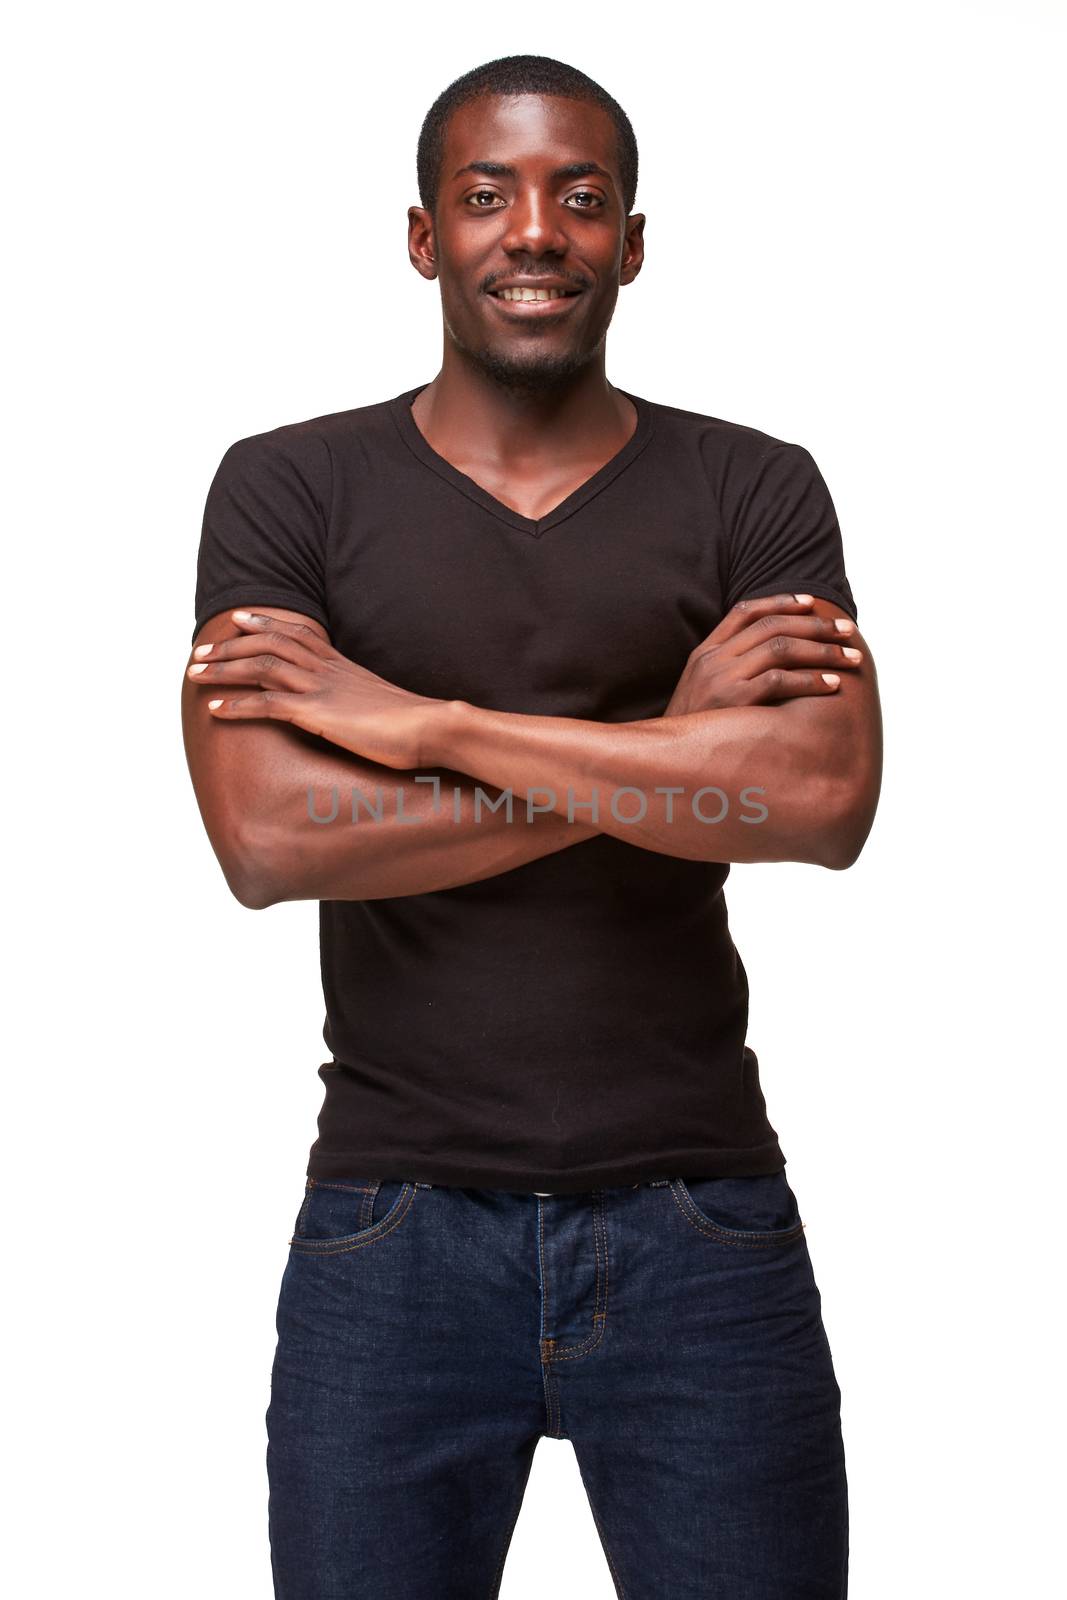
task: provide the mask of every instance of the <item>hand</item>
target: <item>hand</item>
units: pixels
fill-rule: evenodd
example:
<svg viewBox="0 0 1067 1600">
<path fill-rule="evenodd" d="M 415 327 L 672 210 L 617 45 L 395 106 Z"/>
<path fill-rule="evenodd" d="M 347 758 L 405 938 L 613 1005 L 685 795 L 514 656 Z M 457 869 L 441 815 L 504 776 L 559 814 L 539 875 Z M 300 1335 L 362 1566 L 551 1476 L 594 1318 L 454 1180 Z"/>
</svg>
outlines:
<svg viewBox="0 0 1067 1600">
<path fill-rule="evenodd" d="M 804 696 L 836 693 L 839 681 L 827 682 L 822 673 L 857 668 L 863 655 L 848 645 L 848 636 L 856 630 L 850 619 L 827 618 L 809 614 L 813 599 L 788 594 L 738 602 L 691 654 L 663 716 L 671 716 L 717 708 L 762 705 Z"/>
<path fill-rule="evenodd" d="M 451 703 L 411 693 L 349 660 L 305 625 L 244 611 L 230 613 L 242 636 L 197 647 L 187 674 L 194 683 L 224 690 L 259 689 L 259 693 L 242 693 L 208 701 L 212 715 L 221 720 L 266 719 L 288 722 L 366 759 L 401 771 L 415 768 L 422 762 L 433 715 Z"/>
</svg>

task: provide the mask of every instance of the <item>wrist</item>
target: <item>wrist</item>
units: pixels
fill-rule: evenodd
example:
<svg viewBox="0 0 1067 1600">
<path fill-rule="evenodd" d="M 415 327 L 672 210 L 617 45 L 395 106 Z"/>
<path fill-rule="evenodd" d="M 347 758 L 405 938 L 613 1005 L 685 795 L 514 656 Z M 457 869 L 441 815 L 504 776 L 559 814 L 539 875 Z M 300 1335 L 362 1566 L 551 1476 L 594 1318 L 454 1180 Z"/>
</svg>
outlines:
<svg viewBox="0 0 1067 1600">
<path fill-rule="evenodd" d="M 469 703 L 455 699 L 438 701 L 429 708 L 420 743 L 420 765 L 453 767 L 458 738 L 467 716 L 471 709 Z"/>
</svg>

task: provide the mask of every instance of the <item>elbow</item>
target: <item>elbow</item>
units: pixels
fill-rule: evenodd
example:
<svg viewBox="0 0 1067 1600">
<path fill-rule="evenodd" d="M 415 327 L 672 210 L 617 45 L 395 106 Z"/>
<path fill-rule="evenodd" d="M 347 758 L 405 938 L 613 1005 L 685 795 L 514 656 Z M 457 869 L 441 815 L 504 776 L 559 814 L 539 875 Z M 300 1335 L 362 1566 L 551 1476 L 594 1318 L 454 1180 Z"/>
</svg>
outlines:
<svg viewBox="0 0 1067 1600">
<path fill-rule="evenodd" d="M 843 871 L 853 866 L 861 854 L 872 828 L 877 804 L 877 794 L 850 785 L 838 795 L 834 802 L 827 806 L 824 815 L 824 825 L 820 830 L 817 851 L 817 864 L 833 871 Z"/>
<path fill-rule="evenodd" d="M 824 842 L 820 850 L 818 864 L 829 870 L 836 871 L 846 870 L 855 864 L 862 850 L 864 839 L 857 840 L 851 835 L 842 833 L 836 835 L 830 840 Z"/>
<path fill-rule="evenodd" d="M 244 823 L 237 826 L 225 850 L 218 853 L 227 884 L 235 899 L 246 909 L 261 910 L 280 902 L 288 896 L 277 865 L 266 843 L 255 829 Z"/>
<path fill-rule="evenodd" d="M 255 910 L 264 909 L 279 902 L 282 897 L 274 890 L 271 884 L 260 877 L 237 877 L 226 872 L 227 883 L 233 895 L 244 908 Z"/>
</svg>

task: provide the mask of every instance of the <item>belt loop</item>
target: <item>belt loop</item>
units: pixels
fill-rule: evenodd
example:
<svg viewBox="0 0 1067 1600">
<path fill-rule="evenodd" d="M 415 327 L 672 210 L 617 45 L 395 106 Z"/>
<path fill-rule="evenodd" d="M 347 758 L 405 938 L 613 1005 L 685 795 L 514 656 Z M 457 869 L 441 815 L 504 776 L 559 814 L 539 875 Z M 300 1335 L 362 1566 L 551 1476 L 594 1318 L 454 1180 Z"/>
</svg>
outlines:
<svg viewBox="0 0 1067 1600">
<path fill-rule="evenodd" d="M 363 1197 L 361 1206 L 360 1227 L 367 1228 L 372 1225 L 374 1218 L 374 1205 L 382 1180 L 373 1180 L 367 1184 Z"/>
</svg>

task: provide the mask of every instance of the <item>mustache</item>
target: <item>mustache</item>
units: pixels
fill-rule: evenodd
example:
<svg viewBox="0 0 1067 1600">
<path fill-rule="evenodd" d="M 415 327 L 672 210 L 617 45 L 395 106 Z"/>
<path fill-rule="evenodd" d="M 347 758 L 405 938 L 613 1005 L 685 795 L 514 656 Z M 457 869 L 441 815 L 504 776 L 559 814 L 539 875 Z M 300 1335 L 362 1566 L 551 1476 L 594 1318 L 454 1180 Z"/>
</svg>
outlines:
<svg viewBox="0 0 1067 1600">
<path fill-rule="evenodd" d="M 531 287 L 536 287 L 537 281 L 541 279 L 547 281 L 564 282 L 570 287 L 580 291 L 589 288 L 589 281 L 584 277 L 555 270 L 539 271 L 520 266 L 512 265 L 484 281 L 482 285 L 482 292 L 491 292 L 498 283 L 513 277 L 529 278 Z"/>
</svg>

